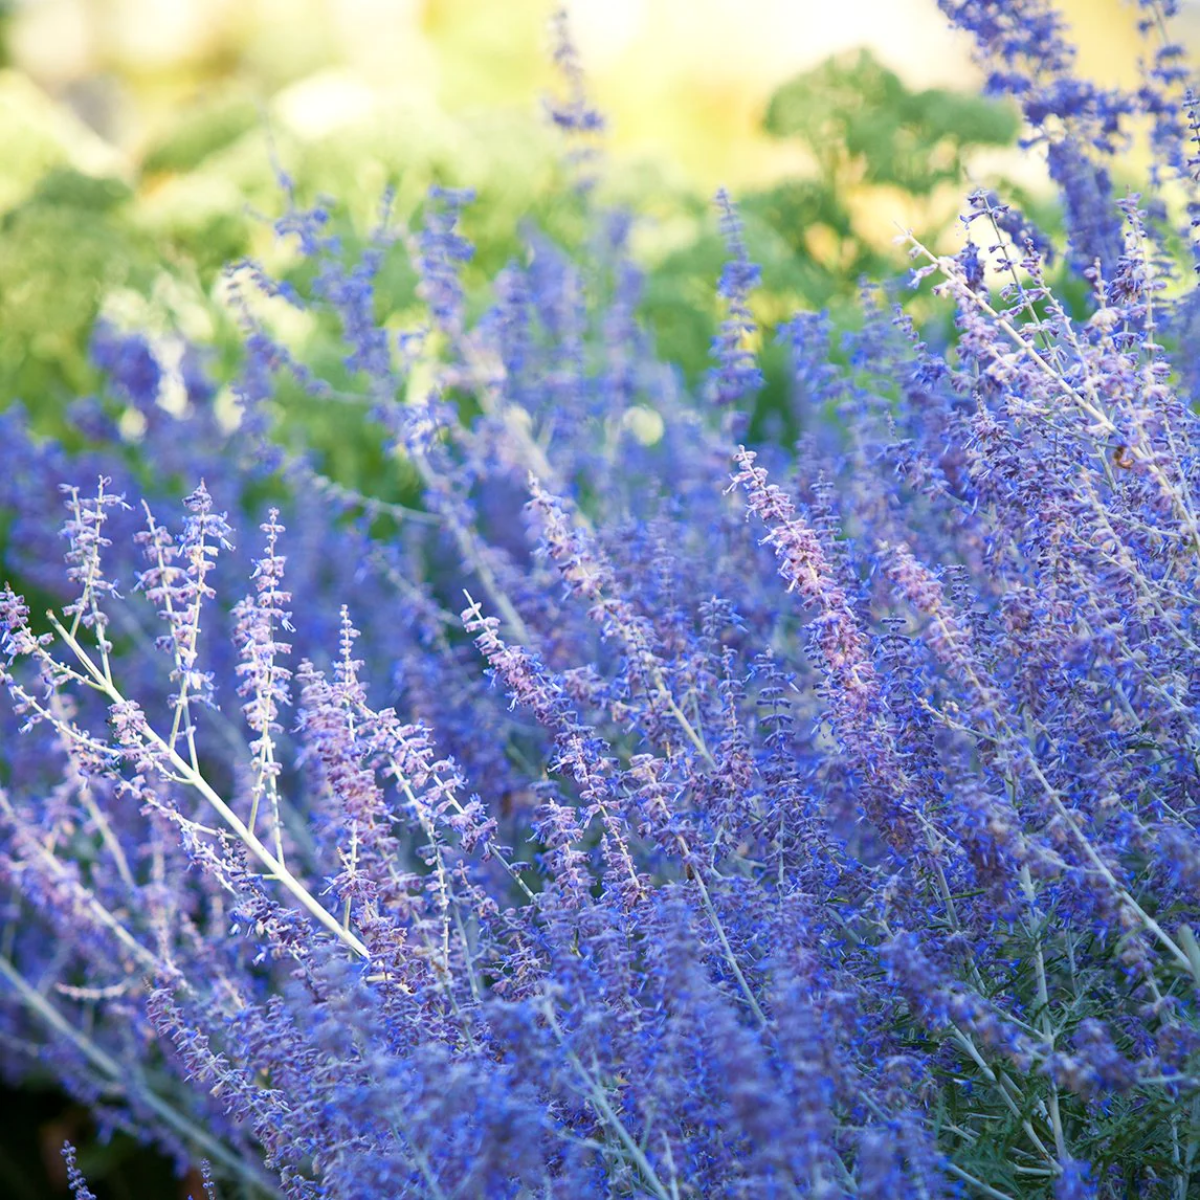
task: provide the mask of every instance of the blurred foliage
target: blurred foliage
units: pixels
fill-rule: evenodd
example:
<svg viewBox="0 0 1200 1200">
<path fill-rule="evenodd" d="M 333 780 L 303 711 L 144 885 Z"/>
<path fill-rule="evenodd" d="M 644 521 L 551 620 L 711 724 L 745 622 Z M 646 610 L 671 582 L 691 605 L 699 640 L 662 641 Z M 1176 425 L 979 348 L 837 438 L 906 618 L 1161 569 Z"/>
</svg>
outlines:
<svg viewBox="0 0 1200 1200">
<path fill-rule="evenodd" d="M 130 189 L 117 179 L 96 179 L 68 167 L 53 167 L 45 174 L 28 197 L 0 218 L 0 392 L 7 400 L 18 395 L 47 406 L 87 388 L 91 382 L 83 351 L 104 295 L 120 287 L 146 288 L 151 280 L 155 247 L 130 217 Z"/>
<path fill-rule="evenodd" d="M 303 270 L 274 238 L 269 217 L 285 206 L 278 168 L 286 169 L 300 204 L 331 195 L 332 229 L 352 256 L 378 221 L 379 196 L 393 190 L 392 228 L 402 228 L 417 217 L 430 184 L 473 188 L 477 198 L 463 216 L 464 231 L 477 248 L 463 278 L 476 313 L 490 301 L 490 281 L 509 259 L 531 253 L 523 231 L 535 228 L 582 259 L 590 236 L 585 204 L 574 189 L 559 137 L 532 116 L 500 112 L 452 117 L 439 109 L 371 95 L 348 73 L 326 69 L 289 86 L 264 105 L 236 82 L 214 87 L 145 145 L 135 162 L 107 160 L 83 131 L 47 110 L 47 99 L 13 73 L 0 78 L 0 132 L 10 146 L 0 196 L 0 407 L 23 398 L 42 432 L 62 436 L 65 408 L 78 396 L 104 391 L 104 382 L 88 359 L 88 340 L 97 316 L 206 344 L 218 387 L 236 370 L 240 341 L 237 319 L 221 296 L 223 269 L 232 261 L 254 256 L 276 274 L 303 285 Z M 904 259 L 862 221 L 873 201 L 922 217 L 921 237 L 936 240 L 956 213 L 965 159 L 974 149 L 1011 141 L 1017 124 L 1009 111 L 973 97 L 939 90 L 913 92 L 866 52 L 832 59 L 783 85 L 771 98 L 763 122 L 769 134 L 801 145 L 812 165 L 808 175 L 739 197 L 750 255 L 763 266 L 763 286 L 754 298 L 756 318 L 768 329 L 798 309 L 831 308 L 836 322 L 851 321 L 860 280 L 896 277 Z M 692 385 L 702 376 L 721 309 L 713 288 L 726 257 L 709 199 L 670 181 L 659 165 L 610 162 L 604 168 L 600 200 L 640 214 L 634 249 L 647 271 L 642 312 L 665 360 L 678 364 Z M 352 447 L 338 414 L 299 394 L 286 398 L 296 437 L 338 460 L 341 479 L 383 469 L 365 447 Z M 415 276 L 399 243 L 388 252 L 379 282 L 378 319 L 395 330 L 418 321 Z M 352 390 L 335 324 L 317 319 L 294 331 L 295 351 L 339 388 Z M 786 357 L 768 341 L 761 349 L 767 384 L 759 405 L 759 422 L 784 405 Z"/>
<path fill-rule="evenodd" d="M 938 89 L 910 92 L 896 75 L 864 49 L 851 57 L 834 57 L 783 85 L 771 97 L 763 127 L 775 137 L 800 139 L 820 166 L 820 183 L 830 189 L 848 183 L 852 175 L 873 184 L 892 184 L 916 195 L 928 195 L 940 182 L 960 182 L 966 153 L 977 147 L 1009 144 L 1016 136 L 1018 123 L 1015 111 L 980 97 Z"/>
<path fill-rule="evenodd" d="M 263 108 L 235 89 L 207 97 L 151 142 L 134 164 L 105 163 L 67 117 L 48 116 L 48 100 L 26 82 L 13 75 L 0 79 L 0 132 L 9 147 L 0 190 L 0 405 L 24 399 L 42 433 L 61 435 L 63 411 L 78 396 L 103 390 L 103 381 L 88 360 L 89 335 L 100 314 L 164 335 L 176 332 L 212 346 L 220 384 L 232 374 L 240 341 L 236 320 L 220 296 L 223 269 L 231 262 L 251 255 L 286 277 L 291 268 L 288 247 L 276 242 L 270 224 L 285 202 L 276 164 L 283 164 L 295 183 L 298 203 L 310 203 L 323 194 L 335 197 L 333 230 L 352 251 L 376 221 L 380 194 L 394 189 L 394 223 L 408 223 L 432 184 L 473 187 L 478 196 L 466 224 L 479 249 L 467 273 L 468 288 L 476 295 L 511 256 L 523 252 L 519 229 L 527 222 L 572 247 L 583 239 L 583 212 L 560 200 L 569 190 L 555 137 L 530 118 L 485 116 L 454 120 L 438 112 L 416 113 L 384 104 L 313 137 L 297 133 L 287 114 Z M 398 249 L 382 280 L 381 305 L 400 312 L 415 303 L 415 277 Z M 307 106 L 337 105 L 341 80 L 305 81 Z M 333 330 L 316 329 L 305 357 L 337 357 Z"/>
<path fill-rule="evenodd" d="M 937 89 L 912 92 L 864 48 L 855 55 L 832 58 L 783 85 L 771 96 L 763 127 L 775 137 L 798 140 L 818 167 L 814 178 L 789 181 L 745 198 L 744 207 L 777 231 L 796 262 L 807 260 L 817 268 L 808 281 L 810 298 L 820 306 L 862 276 L 877 278 L 895 273 L 896 257 L 882 252 L 856 221 L 850 200 L 865 189 L 884 188 L 918 199 L 931 199 L 940 187 L 951 184 L 956 207 L 960 201 L 967 157 L 981 147 L 1009 145 L 1016 137 L 1019 121 L 1013 109 L 976 96 Z M 945 222 L 932 207 L 926 214 L 926 227 L 915 231 L 925 241 L 935 241 Z"/>
<path fill-rule="evenodd" d="M 181 112 L 176 122 L 153 138 L 143 153 L 140 170 L 146 175 L 185 173 L 199 167 L 205 160 L 234 143 L 261 122 L 263 114 L 250 95 L 228 89 Z"/>
<path fill-rule="evenodd" d="M 830 309 L 839 325 L 857 319 L 857 295 L 863 280 L 892 280 L 903 274 L 907 259 L 873 229 L 864 227 L 862 214 L 874 207 L 916 219 L 914 232 L 925 244 L 936 245 L 959 210 L 967 160 L 979 148 L 1012 144 L 1018 131 L 1018 117 L 1009 107 L 968 94 L 936 89 L 912 92 L 866 50 L 831 58 L 777 88 L 768 104 L 762 125 L 772 136 L 798 141 L 814 166 L 810 174 L 738 197 L 751 257 L 763 266 L 763 286 L 753 303 L 763 326 L 775 325 L 797 309 Z M 710 219 L 703 233 L 659 263 L 649 277 L 645 310 L 665 358 L 681 364 L 693 382 L 704 369 L 714 327 L 715 301 L 712 290 L 726 251 Z M 783 407 L 785 357 L 766 345 L 762 349 L 767 384 L 759 405 L 759 424 L 767 411 Z"/>
</svg>

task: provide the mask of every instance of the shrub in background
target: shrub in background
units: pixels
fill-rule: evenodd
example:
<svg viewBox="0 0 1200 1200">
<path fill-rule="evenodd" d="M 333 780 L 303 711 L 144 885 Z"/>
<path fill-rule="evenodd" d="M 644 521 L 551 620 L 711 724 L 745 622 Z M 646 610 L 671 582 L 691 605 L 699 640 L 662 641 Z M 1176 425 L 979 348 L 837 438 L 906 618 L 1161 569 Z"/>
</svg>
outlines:
<svg viewBox="0 0 1200 1200">
<path fill-rule="evenodd" d="M 863 220 L 864 211 L 886 212 L 890 230 L 902 216 L 909 215 L 923 244 L 939 247 L 956 220 L 968 158 L 982 147 L 1012 145 L 1016 134 L 1016 114 L 1010 103 L 939 89 L 911 92 L 866 49 L 832 57 L 781 85 L 771 95 L 761 124 L 772 137 L 798 143 L 813 163 L 810 171 L 738 197 L 748 248 L 763 272 L 753 298 L 755 312 L 763 323 L 782 324 L 798 307 L 826 311 L 836 330 L 859 325 L 859 293 L 864 280 L 885 281 L 899 275 L 903 263 L 889 235 L 882 237 Z M 697 387 L 707 368 L 706 356 L 721 315 L 713 306 L 709 281 L 720 272 L 727 248 L 719 231 L 706 222 L 697 236 L 651 264 L 639 310 L 653 334 L 659 354 L 680 366 L 690 387 Z M 789 366 L 786 346 L 767 339 L 755 349 L 765 380 L 753 399 L 752 432 L 759 439 L 791 443 L 803 425 L 789 398 Z M 892 296 L 929 324 L 936 316 L 919 293 L 897 289 Z M 1042 204 L 1036 216 L 1044 229 L 1059 228 L 1053 204 Z M 692 216 L 699 207 L 699 199 L 678 198 L 676 207 Z M 829 352 L 841 363 L 839 337 L 832 337 Z M 935 339 L 953 337 L 948 325 Z M 634 207 L 651 207 L 636 196 Z"/>
<path fill-rule="evenodd" d="M 333 111 L 345 100 L 337 77 L 315 75 L 264 99 L 243 83 L 215 81 L 142 146 L 124 157 L 81 126 L 68 136 L 73 119 L 15 71 L 0 79 L 0 133 L 11 146 L 0 207 L 0 405 L 37 398 L 35 425 L 45 435 L 70 439 L 62 411 L 76 396 L 103 389 L 103 376 L 87 351 L 96 318 L 149 334 L 166 350 L 177 333 L 213 346 L 208 372 L 219 386 L 235 374 L 241 343 L 220 297 L 222 270 L 230 260 L 254 254 L 292 282 L 292 266 L 271 243 L 269 224 L 256 214 L 277 208 L 274 156 L 286 161 L 302 195 L 336 194 L 329 216 L 347 245 L 361 246 L 373 224 L 378 191 L 391 186 L 396 220 L 416 219 L 430 185 L 472 187 L 478 199 L 464 218 L 477 252 L 462 276 L 474 315 L 486 308 L 491 280 L 510 258 L 526 253 L 521 227 L 531 225 L 575 257 L 589 236 L 584 215 L 567 188 L 555 140 L 536 120 L 515 113 L 456 116 L 389 97 L 320 132 L 306 132 L 293 114 L 298 105 Z M 765 272 L 755 307 L 773 320 L 796 308 L 834 305 L 838 322 L 852 321 L 858 280 L 895 274 L 901 261 L 858 229 L 847 200 L 880 182 L 916 198 L 942 185 L 926 235 L 939 234 L 954 208 L 963 155 L 970 147 L 1013 139 L 1013 112 L 976 98 L 937 91 L 912 94 L 872 59 L 847 67 L 833 61 L 783 87 L 772 104 L 767 126 L 782 136 L 834 145 L 848 129 L 850 153 L 824 157 L 814 175 L 741 197 L 749 244 Z M 694 384 L 704 373 L 706 351 L 719 318 L 709 284 L 725 253 L 705 196 L 696 195 L 657 163 L 605 171 L 606 201 L 640 214 L 637 259 L 649 277 L 638 307 L 661 351 Z M 379 309 L 419 319 L 414 276 L 403 253 L 386 254 L 379 285 Z M 759 405 L 787 435 L 784 355 L 767 346 L 764 365 L 770 386 Z M 319 321 L 300 330 L 308 361 L 337 359 L 336 331 Z M 819 96 L 831 127 L 824 131 L 796 125 L 796 100 Z M 328 450 L 341 441 L 315 411 L 305 410 L 305 439 Z M 355 460 L 361 474 L 369 461 L 369 439 L 356 439 Z"/>
<path fill-rule="evenodd" d="M 760 376 L 749 297 L 758 280 L 733 203 L 717 198 L 729 258 L 718 282 L 725 313 L 701 393 L 691 397 L 639 327 L 628 220 L 580 189 L 593 237 L 576 259 L 541 237 L 495 278 L 492 305 L 475 320 L 464 306 L 464 192 L 434 190 L 416 229 L 381 226 L 361 255 L 331 235 L 327 212 L 291 205 L 277 227 L 310 266 L 300 288 L 245 265 L 236 276 L 247 352 L 232 429 L 198 376 L 165 408 L 163 364 L 136 337 L 100 333 L 113 381 L 139 416 L 136 456 L 94 404 L 73 412 L 86 448 L 70 457 L 6 417 L 3 492 L 17 589 L 0 594 L 11 711 L 0 744 L 0 871 L 7 888 L 0 946 L 6 1072 L 51 1070 L 102 1122 L 210 1162 L 233 1190 L 293 1197 L 682 1195 L 1086 1197 L 1190 1195 L 1200 1143 L 1196 607 L 1197 423 L 1186 340 L 1194 294 L 1166 257 L 1179 242 L 1160 197 L 1194 195 L 1196 110 L 1175 47 L 1156 40 L 1173 4 L 1140 5 L 1154 55 L 1135 95 L 1075 79 L 1061 24 L 1039 0 L 943 0 L 994 69 L 990 86 L 1015 95 L 1064 192 L 1070 256 L 1091 288 L 1091 315 L 1075 320 L 1045 285 L 1041 232 L 986 193 L 970 197 L 960 254 L 913 256 L 956 312 L 958 346 L 943 356 L 869 294 L 864 322 L 832 364 L 829 322 L 802 312 L 781 328 L 802 436 L 795 453 L 738 444 Z M 280 404 L 297 389 L 377 433 L 405 495 L 386 499 L 332 478 L 287 432 Z M 347 391 L 271 334 L 271 314 L 292 309 L 340 322 Z M 1107 166 L 1137 114 L 1150 114 L 1158 166 L 1146 197 L 1114 200 Z M 426 318 L 419 328 L 380 327 L 374 285 L 391 246 L 408 252 Z M 595 125 L 581 94 L 558 115 L 572 134 Z"/>
</svg>

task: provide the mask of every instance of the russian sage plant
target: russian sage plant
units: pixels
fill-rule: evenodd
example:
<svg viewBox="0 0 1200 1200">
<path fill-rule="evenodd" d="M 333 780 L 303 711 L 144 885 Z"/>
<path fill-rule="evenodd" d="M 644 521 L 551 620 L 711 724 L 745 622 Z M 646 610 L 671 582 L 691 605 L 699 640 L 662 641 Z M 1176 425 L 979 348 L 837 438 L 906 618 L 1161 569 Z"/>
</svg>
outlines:
<svg viewBox="0 0 1200 1200">
<path fill-rule="evenodd" d="M 1079 80 L 1061 21 L 1042 0 L 942 0 L 946 15 L 976 39 L 992 92 L 1015 97 L 1063 195 L 1072 306 L 1046 283 L 1052 241 L 993 193 L 968 198 L 958 254 L 911 246 L 916 270 L 957 314 L 954 344 L 939 348 L 869 290 L 861 328 L 841 338 L 820 314 L 799 313 L 777 331 L 792 356 L 796 446 L 744 445 L 758 376 L 753 266 L 732 199 L 717 198 L 730 261 L 717 286 L 725 314 L 706 387 L 689 397 L 640 329 L 630 218 L 602 207 L 595 154 L 575 155 L 595 237 L 574 259 L 531 230 L 528 255 L 499 273 L 490 309 L 468 312 L 460 282 L 471 196 L 435 190 L 413 230 L 381 224 L 366 254 L 352 255 L 291 193 L 278 229 L 307 268 L 298 287 L 240 263 L 230 277 L 246 340 L 233 424 L 196 368 L 186 377 L 136 332 L 97 331 L 113 394 L 72 410 L 82 449 L 69 454 L 4 416 L 7 571 L 0 612 L 9 707 L 0 754 L 0 1063 L 13 1080 L 48 1069 L 109 1128 L 209 1162 L 229 1194 L 365 1200 L 401 1196 L 1185 1197 L 1200 1188 L 1200 609 L 1200 445 L 1191 344 L 1197 296 L 1186 261 L 1200 159 L 1200 114 L 1168 26 L 1173 0 L 1141 0 L 1148 66 L 1134 93 Z M 407 504 L 370 495 L 279 429 L 283 382 L 376 431 Z M 271 324 L 282 306 L 342 322 L 351 387 L 336 386 Z M 403 325 L 376 284 L 384 247 L 408 248 L 426 311 L 420 328 Z M 590 148 L 599 128 L 572 52 L 561 51 L 570 94 L 551 111 L 575 144 Z M 1156 162 L 1143 194 L 1118 196 L 1111 165 L 1146 116 Z M 162 403 L 172 370 L 187 403 Z"/>
</svg>

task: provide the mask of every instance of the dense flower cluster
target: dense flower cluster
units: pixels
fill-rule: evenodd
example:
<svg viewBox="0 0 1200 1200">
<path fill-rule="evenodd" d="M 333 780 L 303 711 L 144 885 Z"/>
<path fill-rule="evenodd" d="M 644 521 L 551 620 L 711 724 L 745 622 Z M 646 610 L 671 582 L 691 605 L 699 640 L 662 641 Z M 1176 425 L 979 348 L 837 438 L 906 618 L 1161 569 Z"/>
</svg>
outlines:
<svg viewBox="0 0 1200 1200">
<path fill-rule="evenodd" d="M 12 702 L 0 725 L 0 1064 L 13 1079 L 47 1067 L 111 1129 L 125 1128 L 258 1194 L 305 1200 L 412 1196 L 1187 1197 L 1200 1185 L 1200 434 L 1186 338 L 1196 293 L 1168 264 L 1192 210 L 1195 111 L 1174 46 L 1155 43 L 1142 89 L 1122 94 L 1077 80 L 1061 22 L 1041 0 L 942 0 L 949 17 L 976 37 L 994 89 L 1015 95 L 1063 193 L 1071 256 L 1092 300 L 1072 312 L 1047 284 L 1048 236 L 991 192 L 969 198 L 961 254 L 912 253 L 958 316 L 954 348 L 934 349 L 869 293 L 862 328 L 838 337 L 827 318 L 800 313 L 778 332 L 792 354 L 797 446 L 734 444 L 757 386 L 752 266 L 732 200 L 717 200 L 731 259 L 718 287 L 727 309 L 706 388 L 692 399 L 638 328 L 628 221 L 582 189 L 598 234 L 579 261 L 532 233 L 530 256 L 503 269 L 489 312 L 468 313 L 459 282 L 470 196 L 438 190 L 413 233 L 381 227 L 361 257 L 325 234 L 326 214 L 290 203 L 279 230 L 311 266 L 307 291 L 238 267 L 236 295 L 248 335 L 234 430 L 204 386 L 169 408 L 158 401 L 170 369 L 144 337 L 102 328 L 94 351 L 142 422 L 131 446 L 103 403 L 78 406 L 79 451 L 36 440 L 17 411 L 0 417 L 9 466 L 0 481 L 11 583 L 0 592 L 0 675 Z M 412 503 L 372 497 L 273 430 L 281 381 L 378 428 Z M 269 300 L 342 322 L 353 389 L 333 386 L 271 334 Z M 1150 114 L 1160 170 L 1154 194 L 1115 202 L 1110 166 L 1137 114 Z M 378 282 L 382 246 L 408 244 L 428 323 L 398 331 Z M 551 111 L 569 133 L 597 131 L 574 54 L 560 48 L 570 96 Z M 1159 38 L 1173 5 L 1142 0 L 1147 37 Z M 71 1187 L 90 1195 L 68 1150 Z"/>
</svg>

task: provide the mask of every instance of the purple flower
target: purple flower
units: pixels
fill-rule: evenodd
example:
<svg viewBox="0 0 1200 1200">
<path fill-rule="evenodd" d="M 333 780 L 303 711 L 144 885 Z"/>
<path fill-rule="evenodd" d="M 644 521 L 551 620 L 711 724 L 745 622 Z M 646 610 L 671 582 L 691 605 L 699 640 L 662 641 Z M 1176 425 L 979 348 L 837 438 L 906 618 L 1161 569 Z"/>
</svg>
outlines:
<svg viewBox="0 0 1200 1200">
<path fill-rule="evenodd" d="M 1061 1172 L 1055 1182 L 1055 1200 L 1091 1200 L 1099 1195 L 1092 1173 L 1091 1167 L 1087 1162 L 1072 1158 L 1066 1158 L 1059 1164 Z"/>
<path fill-rule="evenodd" d="M 434 187 L 429 193 L 424 227 L 417 240 L 416 267 L 420 277 L 419 294 L 429 307 L 435 325 L 453 335 L 460 330 L 463 318 L 463 292 L 460 276 L 461 264 L 470 260 L 473 254 L 473 246 L 456 230 L 461 211 L 475 199 L 471 190 Z"/>
<path fill-rule="evenodd" d="M 717 193 L 716 203 L 720 213 L 720 227 L 729 256 L 718 283 L 718 293 L 727 303 L 727 313 L 713 342 L 711 353 L 716 365 L 710 370 L 709 387 L 715 403 L 723 408 L 748 400 L 762 386 L 763 378 L 748 344 L 757 334 L 758 328 L 749 308 L 749 296 L 760 281 L 760 268 L 750 261 L 744 239 L 742 223 L 728 194 L 722 189 Z"/>
<path fill-rule="evenodd" d="M 96 1200 L 94 1193 L 90 1190 L 84 1178 L 77 1165 L 75 1148 L 68 1142 L 64 1142 L 61 1152 L 66 1168 L 68 1185 L 75 1200 Z"/>
</svg>

